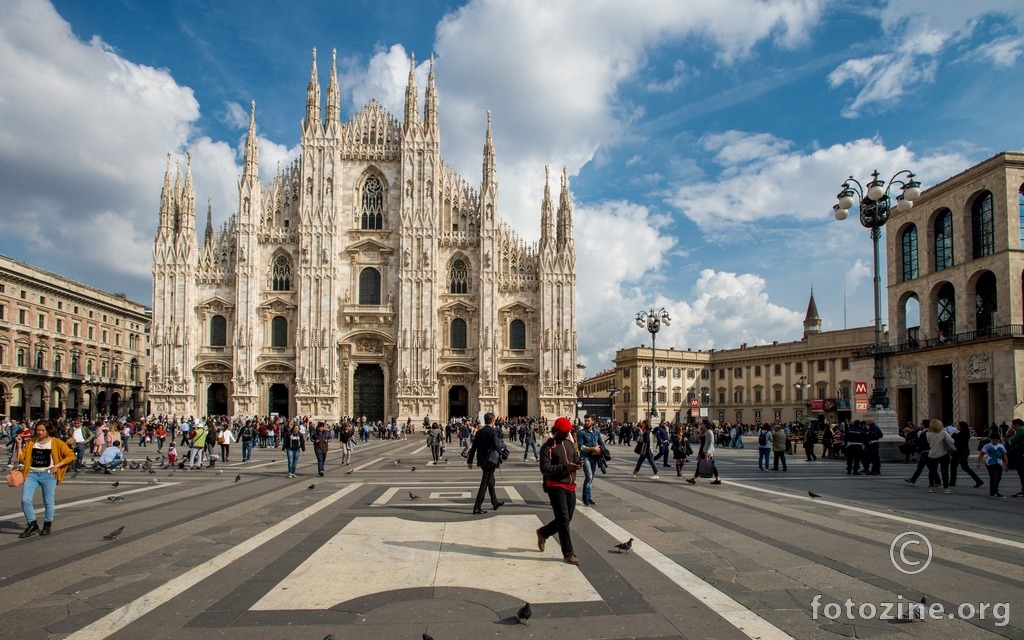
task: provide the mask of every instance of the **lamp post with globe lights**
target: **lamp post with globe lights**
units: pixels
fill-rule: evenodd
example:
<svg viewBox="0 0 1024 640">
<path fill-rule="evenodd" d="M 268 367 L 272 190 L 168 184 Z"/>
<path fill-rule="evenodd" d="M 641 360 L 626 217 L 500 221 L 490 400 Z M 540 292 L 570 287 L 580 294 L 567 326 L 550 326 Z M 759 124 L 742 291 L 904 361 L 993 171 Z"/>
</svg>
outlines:
<svg viewBox="0 0 1024 640">
<path fill-rule="evenodd" d="M 921 195 L 920 184 L 909 170 L 901 170 L 886 182 L 879 178 L 880 173 L 876 170 L 871 174 L 872 178 L 865 186 L 851 175 L 842 185 L 842 189 L 837 195 L 838 202 L 833 206 L 834 218 L 841 221 L 846 219 L 850 210 L 857 204 L 861 225 L 870 230 L 873 247 L 873 273 L 875 334 L 874 357 L 874 387 L 869 401 L 872 409 L 889 410 L 889 400 L 885 382 L 884 359 L 882 348 L 881 279 L 879 260 L 879 242 L 883 227 L 888 220 L 893 209 L 901 212 L 910 210 L 914 203 Z M 890 195 L 890 190 L 898 186 L 901 192 L 894 197 Z"/>
<path fill-rule="evenodd" d="M 651 400 L 650 404 L 649 425 L 652 429 L 657 425 L 653 422 L 658 418 L 657 403 L 657 387 L 656 380 L 657 376 L 656 359 L 656 336 L 662 325 L 669 326 L 671 322 L 671 318 L 664 308 L 656 311 L 653 308 L 647 311 L 641 311 L 637 313 L 635 321 L 638 327 L 646 329 L 652 338 L 652 360 L 650 394 Z"/>
</svg>

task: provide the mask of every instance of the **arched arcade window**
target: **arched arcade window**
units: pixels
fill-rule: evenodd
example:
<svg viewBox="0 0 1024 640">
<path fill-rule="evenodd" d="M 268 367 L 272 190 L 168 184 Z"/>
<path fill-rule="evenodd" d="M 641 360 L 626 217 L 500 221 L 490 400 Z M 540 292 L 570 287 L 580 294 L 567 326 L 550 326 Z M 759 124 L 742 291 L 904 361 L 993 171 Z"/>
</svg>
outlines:
<svg viewBox="0 0 1024 640">
<path fill-rule="evenodd" d="M 942 336 L 947 338 L 956 332 L 956 313 L 955 290 L 952 284 L 946 282 L 939 291 L 936 304 L 936 311 L 937 327 Z"/>
<path fill-rule="evenodd" d="M 978 279 L 975 289 L 976 329 L 979 335 L 988 335 L 995 325 L 995 314 L 998 308 L 997 299 L 997 285 L 995 276 L 991 271 L 987 271 Z"/>
<path fill-rule="evenodd" d="M 952 212 L 948 209 L 944 209 L 937 216 L 934 223 L 934 248 L 935 270 L 937 272 L 952 266 L 954 258 L 953 251 L 953 243 Z"/>
<path fill-rule="evenodd" d="M 918 267 L 918 235 L 916 225 L 911 224 L 904 231 L 901 238 L 902 254 L 902 280 L 907 281 L 912 280 L 917 278 L 919 274 Z"/>
<path fill-rule="evenodd" d="M 381 305 L 381 274 L 376 268 L 365 268 L 360 272 L 359 281 L 359 296 L 358 300 L 360 305 Z"/>
<path fill-rule="evenodd" d="M 375 175 L 367 178 L 363 185 L 362 192 L 362 209 L 360 221 L 360 225 L 362 229 L 383 229 L 383 189 L 380 181 Z"/>
<path fill-rule="evenodd" d="M 972 252 L 975 259 L 994 254 L 995 250 L 995 235 L 993 209 L 993 195 L 987 191 L 977 197 L 972 205 Z"/>
</svg>

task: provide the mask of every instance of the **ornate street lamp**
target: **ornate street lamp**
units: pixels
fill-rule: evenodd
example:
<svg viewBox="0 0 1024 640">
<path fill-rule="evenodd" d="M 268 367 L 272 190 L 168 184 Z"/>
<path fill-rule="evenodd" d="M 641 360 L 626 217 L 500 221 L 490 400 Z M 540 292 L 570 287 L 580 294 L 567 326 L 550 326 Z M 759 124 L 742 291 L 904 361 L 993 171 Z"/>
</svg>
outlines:
<svg viewBox="0 0 1024 640">
<path fill-rule="evenodd" d="M 882 349 L 881 278 L 879 260 L 879 241 L 883 227 L 888 220 L 893 207 L 898 211 L 909 211 L 921 194 L 920 185 L 909 170 L 898 171 L 887 183 L 879 179 L 879 171 L 872 172 L 872 180 L 865 186 L 851 176 L 842 184 L 842 189 L 837 195 L 838 203 L 832 207 L 836 220 L 845 220 L 851 208 L 858 203 L 860 223 L 869 230 L 873 245 L 875 333 L 874 358 L 874 387 L 870 400 L 871 408 L 889 409 L 889 401 L 885 383 L 884 360 Z M 897 184 L 902 192 L 895 196 L 895 205 L 889 191 Z"/>
<path fill-rule="evenodd" d="M 638 327 L 644 328 L 650 333 L 652 340 L 652 360 L 651 377 L 649 425 L 653 429 L 656 425 L 653 421 L 658 418 L 657 403 L 657 385 L 656 380 L 657 376 L 656 359 L 656 336 L 662 325 L 669 326 L 671 321 L 669 314 L 662 308 L 656 312 L 653 308 L 648 311 L 641 311 L 637 313 L 635 321 Z"/>
</svg>

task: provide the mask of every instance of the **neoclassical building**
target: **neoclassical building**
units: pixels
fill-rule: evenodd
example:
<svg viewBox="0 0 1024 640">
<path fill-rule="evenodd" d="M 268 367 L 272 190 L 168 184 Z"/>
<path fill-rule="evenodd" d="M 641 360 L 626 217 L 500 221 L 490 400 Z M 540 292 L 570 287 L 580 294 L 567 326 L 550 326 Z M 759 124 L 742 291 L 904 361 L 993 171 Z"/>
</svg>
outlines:
<svg viewBox="0 0 1024 640">
<path fill-rule="evenodd" d="M 149 360 L 149 309 L 122 296 L 102 291 L 11 258 L 0 256 L 0 415 L 16 419 L 96 417 L 108 415 L 134 417 L 145 415 L 147 405 L 145 375 Z"/>
<path fill-rule="evenodd" d="M 476 189 L 443 160 L 432 59 L 421 115 L 412 59 L 402 121 L 372 100 L 346 121 L 340 120 L 340 91 L 333 61 L 323 115 L 315 49 L 302 127 L 300 157 L 264 185 L 259 178 L 255 110 L 253 103 L 236 212 L 218 233 L 213 231 L 209 207 L 204 240 L 197 238 L 195 197 L 190 161 L 183 177 L 168 161 L 153 252 L 154 301 L 153 318 L 152 411 L 182 414 L 301 415 L 331 419 L 348 415 L 372 419 L 445 418 L 478 414 L 559 416 L 570 412 L 575 400 L 577 337 L 572 203 L 564 170 L 554 199 L 549 179 L 540 205 L 540 240 L 529 245 L 502 219 L 499 209 L 497 170 L 488 112 L 482 153 L 482 176 Z"/>
<path fill-rule="evenodd" d="M 890 398 L 901 423 L 934 416 L 949 425 L 953 420 L 966 420 L 972 427 L 1000 423 L 1021 416 L 1021 386 L 1024 382 L 1024 153 L 1003 152 L 924 191 L 910 212 L 894 212 L 887 225 L 888 305 L 891 327 L 887 364 Z"/>
</svg>

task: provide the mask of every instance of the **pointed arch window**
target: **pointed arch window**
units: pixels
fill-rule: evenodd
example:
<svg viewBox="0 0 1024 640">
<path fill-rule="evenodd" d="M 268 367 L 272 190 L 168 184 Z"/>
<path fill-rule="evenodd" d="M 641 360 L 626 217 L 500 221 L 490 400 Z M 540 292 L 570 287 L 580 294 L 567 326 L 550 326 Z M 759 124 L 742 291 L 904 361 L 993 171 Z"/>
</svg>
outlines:
<svg viewBox="0 0 1024 640">
<path fill-rule="evenodd" d="M 509 328 L 509 348 L 512 350 L 526 350 L 526 325 L 522 320 L 516 319 L 511 322 Z"/>
<path fill-rule="evenodd" d="M 288 322 L 286 318 L 282 316 L 275 316 L 271 322 L 271 347 L 284 348 L 288 347 Z"/>
<path fill-rule="evenodd" d="M 359 282 L 359 305 L 381 305 L 381 274 L 376 268 L 367 268 L 360 271 Z"/>
<path fill-rule="evenodd" d="M 211 318 L 210 325 L 210 346 L 217 347 L 221 347 L 226 346 L 226 333 L 227 335 L 226 319 L 220 315 L 216 315 Z"/>
<path fill-rule="evenodd" d="M 457 318 L 452 321 L 450 328 L 450 343 L 452 349 L 463 350 L 467 348 L 467 325 L 464 319 Z"/>
<path fill-rule="evenodd" d="M 973 259 L 995 254 L 995 236 L 993 206 L 993 195 L 987 191 L 977 197 L 972 205 L 972 239 Z"/>
<path fill-rule="evenodd" d="M 468 293 L 468 269 L 465 263 L 462 259 L 457 259 L 452 262 L 450 273 L 450 293 L 455 294 L 464 294 Z"/>
<path fill-rule="evenodd" d="M 383 195 L 383 189 L 380 180 L 374 176 L 369 176 L 363 184 L 362 193 L 362 209 L 360 223 L 361 229 L 383 229 L 384 212 L 383 207 L 384 200 Z"/>
<path fill-rule="evenodd" d="M 944 209 L 937 216 L 934 223 L 934 237 L 935 271 L 937 272 L 952 266 L 954 258 L 953 249 L 952 212 L 948 209 Z"/>
<path fill-rule="evenodd" d="M 918 235 L 916 225 L 913 224 L 904 230 L 902 237 L 902 254 L 903 262 L 902 277 L 903 281 L 909 281 L 917 278 L 919 274 L 918 269 Z"/>
<path fill-rule="evenodd" d="M 272 291 L 287 291 L 291 290 L 290 283 L 290 260 L 285 255 L 278 255 L 274 260 L 272 267 Z"/>
</svg>

